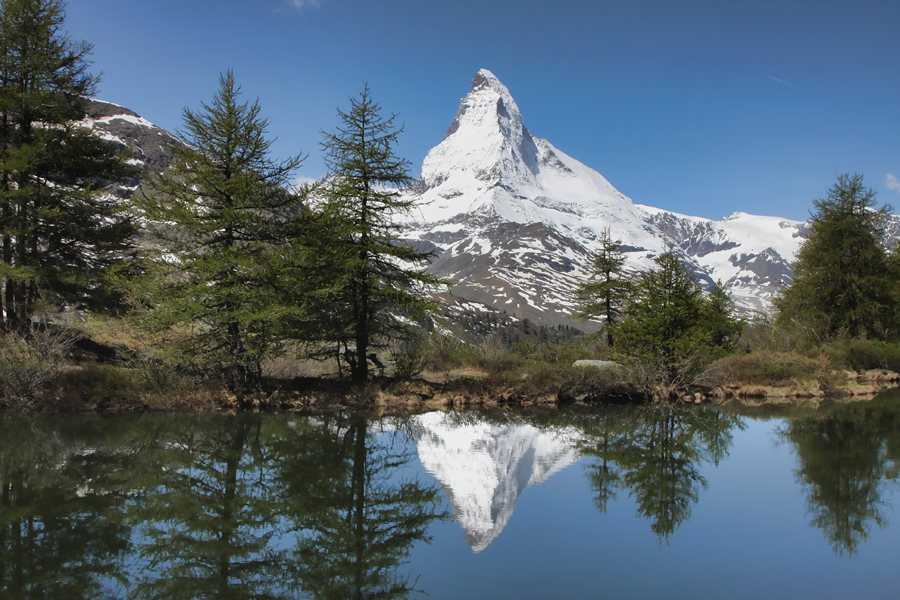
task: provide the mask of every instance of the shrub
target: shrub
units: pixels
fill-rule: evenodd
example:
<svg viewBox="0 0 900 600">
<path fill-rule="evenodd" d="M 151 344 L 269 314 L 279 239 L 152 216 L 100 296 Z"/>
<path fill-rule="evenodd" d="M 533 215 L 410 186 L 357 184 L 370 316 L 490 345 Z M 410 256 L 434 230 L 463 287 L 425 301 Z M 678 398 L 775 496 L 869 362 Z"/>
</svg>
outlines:
<svg viewBox="0 0 900 600">
<path fill-rule="evenodd" d="M 698 384 L 712 387 L 754 384 L 752 385 L 788 386 L 796 382 L 816 379 L 821 376 L 823 365 L 822 361 L 810 358 L 795 352 L 783 352 L 764 350 L 751 353 L 727 356 L 715 362 L 695 380 Z"/>
<path fill-rule="evenodd" d="M 880 341 L 864 340 L 853 340 L 824 350 L 830 359 L 837 364 L 853 370 L 886 369 L 900 373 L 900 344 L 893 344 Z"/>
<path fill-rule="evenodd" d="M 67 370 L 60 374 L 52 388 L 48 391 L 52 393 L 59 408 L 76 407 L 91 402 L 100 404 L 113 403 L 117 405 L 126 404 L 136 399 L 143 390 L 142 381 L 132 372 L 119 366 L 95 363 L 90 363 L 79 367 Z"/>
<path fill-rule="evenodd" d="M 70 352 L 78 336 L 70 330 L 57 328 L 47 328 L 33 332 L 28 338 L 13 334 L 7 334 L 0 337 L 0 396 L 13 399 L 34 400 L 37 394 L 54 380 L 63 368 L 66 355 Z"/>
<path fill-rule="evenodd" d="M 422 338 L 418 337 L 412 337 L 394 343 L 391 349 L 391 357 L 393 362 L 394 372 L 394 376 L 402 380 L 409 380 L 421 374 L 425 367 L 427 361 L 426 354 Z"/>
<path fill-rule="evenodd" d="M 475 353 L 473 347 L 450 334 L 435 331 L 424 342 L 424 352 L 425 366 L 433 370 L 442 371 L 457 367 L 466 362 L 474 359 Z"/>
</svg>

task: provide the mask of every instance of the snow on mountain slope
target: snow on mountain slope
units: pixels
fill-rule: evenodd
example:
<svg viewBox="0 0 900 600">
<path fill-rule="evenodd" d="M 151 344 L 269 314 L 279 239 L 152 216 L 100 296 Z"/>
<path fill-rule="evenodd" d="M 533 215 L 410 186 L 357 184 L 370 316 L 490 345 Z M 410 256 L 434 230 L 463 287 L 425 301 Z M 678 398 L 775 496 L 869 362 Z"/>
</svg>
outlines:
<svg viewBox="0 0 900 600">
<path fill-rule="evenodd" d="M 182 143 L 175 136 L 126 108 L 112 103 L 93 99 L 89 102 L 88 111 L 90 118 L 82 121 L 81 125 L 92 128 L 101 137 L 112 142 L 121 150 L 129 148 L 133 155 L 133 161 L 143 167 L 160 171 L 170 166 L 175 158 L 169 146 L 173 144 L 177 145 Z"/>
<path fill-rule="evenodd" d="M 773 295 L 791 280 L 790 263 L 803 240 L 804 222 L 737 212 L 718 221 L 682 215 L 647 206 L 640 206 L 648 216 L 647 221 L 655 226 L 660 234 L 673 241 L 685 254 L 693 259 L 711 281 L 721 280 L 738 306 L 762 312 L 768 311 Z"/>
<path fill-rule="evenodd" d="M 513 514 L 518 496 L 528 487 L 540 484 L 552 475 L 578 460 L 575 444 L 579 438 L 575 430 L 542 431 L 529 425 L 509 424 L 490 424 L 482 421 L 459 422 L 465 418 L 457 413 L 432 412 L 413 417 L 411 430 L 422 466 L 437 478 L 450 502 L 455 517 L 464 530 L 466 541 L 475 552 L 485 549 L 502 531 Z"/>
<path fill-rule="evenodd" d="M 487 69 L 478 71 L 443 141 L 429 152 L 423 163 L 421 178 L 408 194 L 420 205 L 405 223 L 405 237 L 435 243 L 438 255 L 430 270 L 453 281 L 453 294 L 495 306 L 519 317 L 529 317 L 548 324 L 573 323 L 575 287 L 589 276 L 590 252 L 596 249 L 598 235 L 606 227 L 623 243 L 627 258 L 626 268 L 635 271 L 653 267 L 653 258 L 672 246 L 707 287 L 720 278 L 744 312 L 769 310 L 774 293 L 790 278 L 790 264 L 803 239 L 803 222 L 737 213 L 718 221 L 687 216 L 636 204 L 613 187 L 601 174 L 555 148 L 549 141 L 534 137 L 524 126 L 521 113 L 507 88 Z"/>
<path fill-rule="evenodd" d="M 626 245 L 662 249 L 659 240 L 645 228 L 645 214 L 598 173 L 554 148 L 548 141 L 533 137 L 523 125 L 518 107 L 505 86 L 489 71 L 482 68 L 474 78 L 471 93 L 463 99 L 455 119 L 442 142 L 430 151 L 423 162 L 421 180 L 415 190 L 420 207 L 412 216 L 413 222 L 425 225 L 428 230 L 451 231 L 445 227 L 458 221 L 460 214 L 518 224 L 546 223 L 569 236 L 589 243 L 605 225 L 613 226 Z M 446 225 L 436 229 L 435 224 Z"/>
</svg>

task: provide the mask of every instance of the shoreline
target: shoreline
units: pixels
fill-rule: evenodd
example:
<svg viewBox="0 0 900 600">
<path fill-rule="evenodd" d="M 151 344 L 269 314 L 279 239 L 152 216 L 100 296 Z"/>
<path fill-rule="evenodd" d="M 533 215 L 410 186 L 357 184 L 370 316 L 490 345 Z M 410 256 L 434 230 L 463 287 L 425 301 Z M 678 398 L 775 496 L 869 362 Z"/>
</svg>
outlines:
<svg viewBox="0 0 900 600">
<path fill-rule="evenodd" d="M 652 404 L 648 396 L 624 381 L 608 383 L 604 388 L 574 393 L 570 390 L 530 386 L 529 378 L 523 375 L 517 380 L 494 381 L 489 374 L 474 369 L 426 373 L 418 379 L 404 380 L 381 377 L 365 384 L 353 384 L 347 381 L 325 377 L 315 377 L 267 380 L 269 390 L 239 396 L 211 382 L 196 382 L 195 386 L 148 392 L 116 389 L 116 385 L 92 386 L 89 394 L 76 394 L 64 389 L 29 400 L 0 399 L 0 413 L 15 414 L 63 413 L 93 413 L 104 414 L 157 412 L 182 413 L 204 413 L 229 411 L 381 409 L 417 409 L 460 410 L 479 407 L 542 407 L 572 404 Z M 673 402 L 699 404 L 788 405 L 869 399 L 886 390 L 900 386 L 900 374 L 883 370 L 873 370 L 863 373 L 843 372 L 844 382 L 826 385 L 814 380 L 796 382 L 788 386 L 737 384 L 706 389 L 698 388 L 681 395 Z"/>
</svg>

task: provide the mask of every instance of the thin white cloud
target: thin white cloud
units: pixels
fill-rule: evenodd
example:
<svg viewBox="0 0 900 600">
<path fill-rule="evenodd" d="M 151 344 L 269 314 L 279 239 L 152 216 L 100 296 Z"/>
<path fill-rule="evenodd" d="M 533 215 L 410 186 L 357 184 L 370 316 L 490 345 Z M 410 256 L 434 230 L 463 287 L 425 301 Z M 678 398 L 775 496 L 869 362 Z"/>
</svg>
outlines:
<svg viewBox="0 0 900 600">
<path fill-rule="evenodd" d="M 890 173 L 886 175 L 886 180 L 885 184 L 888 189 L 900 192 L 900 182 L 894 175 Z"/>
<path fill-rule="evenodd" d="M 321 2 L 321 0 L 285 0 L 285 5 L 292 8 L 300 10 L 309 7 L 317 7 Z"/>
<path fill-rule="evenodd" d="M 773 80 L 786 86 L 796 90 L 801 91 L 800 88 L 797 87 L 773 76 L 769 75 L 768 77 Z"/>
</svg>

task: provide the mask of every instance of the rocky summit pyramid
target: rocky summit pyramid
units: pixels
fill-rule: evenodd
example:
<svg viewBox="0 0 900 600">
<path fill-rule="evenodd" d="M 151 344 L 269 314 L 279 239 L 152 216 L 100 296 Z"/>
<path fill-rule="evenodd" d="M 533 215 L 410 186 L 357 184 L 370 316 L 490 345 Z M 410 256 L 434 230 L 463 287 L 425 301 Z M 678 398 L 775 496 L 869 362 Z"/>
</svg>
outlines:
<svg viewBox="0 0 900 600">
<path fill-rule="evenodd" d="M 523 117 L 508 89 L 487 69 L 479 70 L 442 142 L 428 153 L 423 162 L 420 180 L 408 192 L 419 206 L 404 225 L 407 239 L 433 243 L 437 256 L 430 269 L 453 282 L 453 295 L 482 303 L 516 316 L 550 324 L 578 323 L 572 316 L 577 309 L 575 288 L 589 277 L 590 252 L 596 248 L 598 235 L 606 226 L 624 245 L 627 269 L 638 270 L 653 266 L 652 258 L 672 246 L 693 269 L 707 288 L 720 278 L 744 313 L 769 310 L 773 296 L 790 278 L 790 263 L 804 238 L 805 222 L 737 213 L 718 221 L 682 215 L 636 204 L 614 188 L 601 174 L 555 148 L 549 141 L 533 136 L 523 124 Z"/>
</svg>

